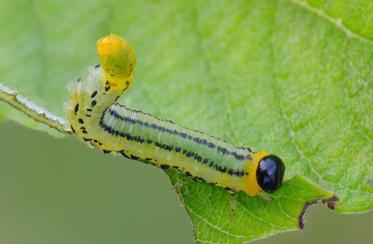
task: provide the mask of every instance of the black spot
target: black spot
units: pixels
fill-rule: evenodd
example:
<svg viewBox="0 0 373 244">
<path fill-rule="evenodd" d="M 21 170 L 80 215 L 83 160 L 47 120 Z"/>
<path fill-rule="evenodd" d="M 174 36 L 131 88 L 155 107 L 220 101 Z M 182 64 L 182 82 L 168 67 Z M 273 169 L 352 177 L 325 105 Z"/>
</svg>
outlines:
<svg viewBox="0 0 373 244">
<path fill-rule="evenodd" d="M 160 165 L 161 169 L 166 170 L 170 167 L 168 166 L 170 165 L 162 164 Z"/>
<path fill-rule="evenodd" d="M 102 149 L 103 153 L 107 154 L 111 152 L 112 151 L 108 150 L 103 149 L 103 151 Z"/>
<path fill-rule="evenodd" d="M 75 131 L 72 125 L 71 128 L 71 129 L 74 134 L 75 132 Z"/>
<path fill-rule="evenodd" d="M 76 115 L 79 109 L 79 104 L 77 103 L 74 108 L 74 111 L 75 115 Z"/>
<path fill-rule="evenodd" d="M 106 92 L 110 90 L 110 86 L 106 86 L 105 89 Z"/>
<path fill-rule="evenodd" d="M 101 67 L 100 66 L 100 64 L 98 64 L 94 67 L 97 68 Z"/>
<path fill-rule="evenodd" d="M 91 105 L 93 108 L 97 103 L 97 101 L 96 100 L 92 100 Z"/>
<path fill-rule="evenodd" d="M 120 154 L 125 157 L 125 158 L 130 159 L 130 158 L 124 151 L 120 151 Z"/>
<path fill-rule="evenodd" d="M 140 158 L 134 155 L 130 155 L 130 158 L 134 160 L 139 160 Z"/>
<path fill-rule="evenodd" d="M 206 182 L 203 178 L 196 176 L 197 177 L 192 177 L 197 181 L 202 182 Z"/>
<path fill-rule="evenodd" d="M 194 155 L 194 158 L 197 162 L 201 162 L 202 161 L 202 157 L 199 155 Z"/>
<path fill-rule="evenodd" d="M 91 98 L 94 98 L 97 94 L 97 90 L 95 91 L 91 94 Z"/>
<path fill-rule="evenodd" d="M 192 176 L 192 174 L 188 171 L 186 171 L 185 174 L 187 176 Z"/>
<path fill-rule="evenodd" d="M 84 120 L 81 118 L 78 119 L 79 123 L 84 124 Z"/>
<path fill-rule="evenodd" d="M 109 81 L 108 80 L 104 83 L 107 85 L 109 85 Z"/>
</svg>

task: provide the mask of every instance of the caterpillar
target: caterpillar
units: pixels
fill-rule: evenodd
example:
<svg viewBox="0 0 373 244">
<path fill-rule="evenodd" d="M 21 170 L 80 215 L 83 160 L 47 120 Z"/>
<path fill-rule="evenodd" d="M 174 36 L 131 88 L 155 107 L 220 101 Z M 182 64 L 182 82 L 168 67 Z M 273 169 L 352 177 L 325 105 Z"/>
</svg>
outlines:
<svg viewBox="0 0 373 244">
<path fill-rule="evenodd" d="M 208 135 L 199 131 L 185 128 L 168 120 L 164 120 L 150 114 L 128 108 L 116 102 L 119 97 L 129 86 L 134 79 L 136 60 L 134 50 L 131 45 L 119 36 L 114 33 L 97 40 L 97 48 L 100 64 L 88 69 L 88 76 L 70 84 L 69 89 L 70 98 L 65 107 L 66 114 L 72 130 L 76 135 L 94 147 L 101 150 L 105 153 L 113 152 L 118 153 L 129 159 L 144 161 L 165 169 L 172 167 L 197 180 L 217 185 L 233 192 L 243 192 L 250 196 L 255 196 L 261 193 L 271 193 L 276 191 L 282 184 L 285 168 L 283 161 L 277 156 L 264 151 L 254 152 L 249 147 L 238 147 L 231 143 Z"/>
</svg>

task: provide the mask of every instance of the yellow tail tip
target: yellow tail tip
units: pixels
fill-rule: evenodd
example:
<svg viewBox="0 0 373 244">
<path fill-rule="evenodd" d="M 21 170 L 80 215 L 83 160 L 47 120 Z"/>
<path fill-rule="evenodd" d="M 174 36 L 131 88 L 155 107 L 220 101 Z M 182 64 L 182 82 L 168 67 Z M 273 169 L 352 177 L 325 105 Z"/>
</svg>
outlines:
<svg viewBox="0 0 373 244">
<path fill-rule="evenodd" d="M 98 55 L 101 57 L 110 56 L 114 56 L 123 51 L 121 50 L 126 48 L 126 41 L 121 37 L 115 34 L 111 33 L 111 34 L 101 38 L 97 41 L 97 47 Z"/>
<path fill-rule="evenodd" d="M 101 38 L 97 41 L 97 50 L 101 66 L 105 74 L 106 78 L 110 83 L 114 87 L 118 87 L 118 89 L 125 89 L 132 81 L 134 76 L 134 72 L 136 63 L 136 59 L 134 50 L 130 44 L 118 35 L 112 33 Z"/>
</svg>

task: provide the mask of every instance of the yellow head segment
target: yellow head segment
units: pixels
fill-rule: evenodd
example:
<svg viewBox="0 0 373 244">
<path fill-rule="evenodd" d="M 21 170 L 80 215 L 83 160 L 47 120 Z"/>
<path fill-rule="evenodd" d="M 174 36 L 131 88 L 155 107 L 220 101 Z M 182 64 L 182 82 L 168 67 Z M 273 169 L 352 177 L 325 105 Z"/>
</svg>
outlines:
<svg viewBox="0 0 373 244">
<path fill-rule="evenodd" d="M 244 182 L 245 186 L 244 190 L 248 195 L 253 196 L 257 195 L 263 191 L 267 193 L 271 193 L 277 190 L 281 185 L 283 180 L 285 168 L 284 164 L 280 158 L 276 156 L 263 151 L 261 152 L 255 153 L 252 163 L 248 165 L 247 174 Z"/>
<path fill-rule="evenodd" d="M 136 59 L 135 55 L 134 50 L 131 45 L 119 36 L 114 34 L 111 34 L 102 38 L 97 41 L 97 50 L 101 66 L 104 72 L 107 84 L 106 85 L 115 91 L 121 92 L 126 89 L 133 80 L 136 63 Z"/>
</svg>

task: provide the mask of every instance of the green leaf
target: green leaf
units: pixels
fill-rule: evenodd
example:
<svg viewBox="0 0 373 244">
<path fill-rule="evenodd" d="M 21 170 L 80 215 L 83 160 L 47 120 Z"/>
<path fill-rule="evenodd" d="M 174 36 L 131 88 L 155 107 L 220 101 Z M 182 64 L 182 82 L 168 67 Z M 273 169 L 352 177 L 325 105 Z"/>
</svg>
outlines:
<svg viewBox="0 0 373 244">
<path fill-rule="evenodd" d="M 308 181 L 304 177 L 296 176 L 290 180 L 285 182 L 283 186 L 275 193 L 271 195 L 271 199 L 265 199 L 259 196 L 255 197 L 250 197 L 241 192 L 238 196 L 230 196 L 228 192 L 222 189 L 208 185 L 204 183 L 189 182 L 184 184 L 181 188 L 176 187 L 178 193 L 186 209 L 193 221 L 195 238 L 198 243 L 242 243 L 265 236 L 272 235 L 276 233 L 303 228 L 303 220 L 306 209 L 311 205 L 320 201 L 327 203 L 329 207 L 334 208 L 335 199 L 333 194 Z M 178 186 L 179 181 L 184 179 L 181 175 L 170 170 L 169 174 L 174 185 Z"/>
<path fill-rule="evenodd" d="M 13 88 L 37 104 L 63 117 L 63 105 L 67 98 L 66 82 L 85 75 L 87 65 L 96 65 L 95 41 L 112 31 L 123 36 L 135 46 L 138 59 L 137 78 L 130 90 L 120 99 L 122 103 L 210 134 L 257 150 L 262 149 L 281 155 L 287 164 L 286 179 L 296 175 L 304 175 L 315 183 L 297 177 L 289 180 L 272 201 L 239 195 L 233 215 L 229 213 L 230 196 L 223 190 L 200 183 L 188 183 L 179 188 L 180 196 L 193 221 L 197 242 L 242 242 L 278 232 L 296 228 L 305 202 L 333 197 L 326 189 L 340 198 L 335 207 L 338 212 L 361 212 L 373 209 L 373 164 L 373 81 L 373 28 L 373 4 L 369 1 L 269 1 L 253 0 L 231 1 L 99 1 L 51 1 L 3 0 L 0 9 L 0 30 L 1 82 Z M 30 127 L 41 127 L 4 104 L 0 104 L 0 116 L 15 120 Z M 178 178 L 172 174 L 173 181 Z"/>
</svg>

